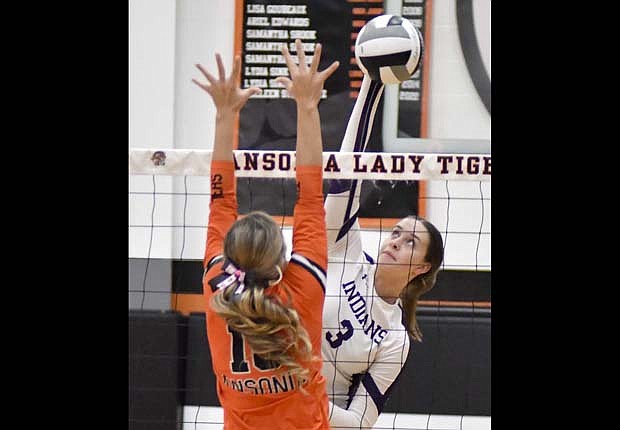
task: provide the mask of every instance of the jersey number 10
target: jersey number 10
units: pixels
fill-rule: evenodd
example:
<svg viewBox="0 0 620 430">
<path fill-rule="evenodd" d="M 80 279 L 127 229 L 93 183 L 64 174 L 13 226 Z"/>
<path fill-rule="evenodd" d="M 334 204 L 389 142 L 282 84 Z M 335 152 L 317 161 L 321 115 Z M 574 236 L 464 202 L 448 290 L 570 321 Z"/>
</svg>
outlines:
<svg viewBox="0 0 620 430">
<path fill-rule="evenodd" d="M 232 359 L 230 363 L 232 373 L 249 373 L 249 363 L 245 356 L 245 344 L 243 335 L 227 326 L 228 331 L 232 338 Z M 274 369 L 280 366 L 279 362 L 264 359 L 256 354 L 252 354 L 254 368 L 264 371 Z"/>
</svg>

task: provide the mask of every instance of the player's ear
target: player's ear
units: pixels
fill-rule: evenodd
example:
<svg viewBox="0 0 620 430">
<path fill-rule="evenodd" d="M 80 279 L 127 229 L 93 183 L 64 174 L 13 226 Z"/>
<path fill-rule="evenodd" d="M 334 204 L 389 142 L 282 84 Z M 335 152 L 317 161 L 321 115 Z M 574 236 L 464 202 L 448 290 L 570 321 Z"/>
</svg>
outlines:
<svg viewBox="0 0 620 430">
<path fill-rule="evenodd" d="M 431 268 L 431 264 L 429 263 L 423 263 L 415 265 L 417 266 L 415 270 L 416 274 L 416 276 L 424 274 L 429 272 Z"/>
</svg>

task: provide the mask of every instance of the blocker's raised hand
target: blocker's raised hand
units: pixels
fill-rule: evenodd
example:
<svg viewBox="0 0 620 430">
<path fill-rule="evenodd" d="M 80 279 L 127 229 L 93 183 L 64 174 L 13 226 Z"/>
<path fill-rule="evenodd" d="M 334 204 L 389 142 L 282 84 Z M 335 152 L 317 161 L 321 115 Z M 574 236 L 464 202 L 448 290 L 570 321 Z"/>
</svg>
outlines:
<svg viewBox="0 0 620 430">
<path fill-rule="evenodd" d="M 203 84 L 194 79 L 191 80 L 211 96 L 218 112 L 229 111 L 236 113 L 243 107 L 251 95 L 262 92 L 261 88 L 255 87 L 241 89 L 238 83 L 238 79 L 241 66 L 241 60 L 239 55 L 235 56 L 233 68 L 231 75 L 226 79 L 224 68 L 220 54 L 216 53 L 216 59 L 218 70 L 218 77 L 217 79 L 211 74 L 200 64 L 196 64 L 196 66 L 208 81 L 208 84 Z"/>
<path fill-rule="evenodd" d="M 312 108 L 317 106 L 320 100 L 324 84 L 327 79 L 339 67 L 339 61 L 334 61 L 329 67 L 318 73 L 318 67 L 321 55 L 321 44 L 317 44 L 315 50 L 311 65 L 308 67 L 301 41 L 298 38 L 295 42 L 299 65 L 295 64 L 286 45 L 282 48 L 282 55 L 284 56 L 289 71 L 290 77 L 279 77 L 275 80 L 281 83 L 295 100 L 300 107 L 307 108 Z"/>
</svg>

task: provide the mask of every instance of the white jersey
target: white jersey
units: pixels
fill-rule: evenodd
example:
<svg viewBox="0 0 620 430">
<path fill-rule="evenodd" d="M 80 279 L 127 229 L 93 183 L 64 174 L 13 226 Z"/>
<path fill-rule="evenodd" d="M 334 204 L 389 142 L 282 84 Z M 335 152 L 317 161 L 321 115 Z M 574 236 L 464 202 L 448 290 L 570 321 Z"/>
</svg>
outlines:
<svg viewBox="0 0 620 430">
<path fill-rule="evenodd" d="M 410 344 L 409 338 L 402 320 L 403 316 L 399 300 L 394 304 L 389 304 L 375 294 L 373 284 L 374 266 L 368 256 L 363 253 L 357 256 L 357 262 L 335 263 L 335 255 L 329 255 L 327 285 L 323 316 L 323 335 L 322 352 L 324 361 L 323 372 L 327 382 L 327 392 L 332 403 L 355 414 L 355 424 L 348 420 L 340 425 L 372 426 L 380 413 L 393 385 L 396 381 L 408 356 Z M 330 423 L 335 428 L 334 416 L 330 415 Z M 345 260 L 349 261 L 354 256 L 347 256 Z"/>
<path fill-rule="evenodd" d="M 409 353 L 410 341 L 404 324 L 401 303 L 389 304 L 377 295 L 374 289 L 374 275 L 376 267 L 373 257 L 363 251 L 357 213 L 359 206 L 360 181 L 332 181 L 325 204 L 328 235 L 328 263 L 326 295 L 324 304 L 322 353 L 324 361 L 323 372 L 327 382 L 327 391 L 330 401 L 330 422 L 333 428 L 372 428 L 403 367 Z M 340 150 L 345 151 L 361 151 L 365 149 L 375 111 L 384 86 L 365 77 Z M 360 117 L 365 118 L 360 125 Z"/>
</svg>

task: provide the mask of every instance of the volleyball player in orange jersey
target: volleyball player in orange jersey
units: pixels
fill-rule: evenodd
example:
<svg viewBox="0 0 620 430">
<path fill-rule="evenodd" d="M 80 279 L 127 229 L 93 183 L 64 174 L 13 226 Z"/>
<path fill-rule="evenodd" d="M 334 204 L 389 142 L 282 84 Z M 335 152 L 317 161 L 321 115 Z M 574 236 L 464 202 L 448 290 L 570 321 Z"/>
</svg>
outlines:
<svg viewBox="0 0 620 430">
<path fill-rule="evenodd" d="M 281 231 L 273 219 L 263 212 L 251 212 L 238 220 L 233 158 L 233 134 L 236 115 L 251 95 L 261 91 L 257 88 L 240 89 L 237 80 L 240 69 L 240 58 L 236 56 L 232 74 L 226 79 L 221 57 L 216 55 L 219 79 L 197 65 L 209 83 L 193 81 L 211 96 L 217 109 L 215 139 L 211 169 L 211 197 L 203 280 L 208 340 L 217 384 L 217 393 L 224 412 L 224 429 L 329 429 L 326 382 L 321 372 L 321 334 L 327 260 L 327 244 L 322 188 L 322 145 L 318 105 L 325 80 L 337 69 L 337 61 L 319 73 L 318 66 L 322 47 L 318 43 L 311 64 L 307 66 L 300 39 L 295 41 L 299 64 L 295 64 L 287 48 L 282 50 L 291 77 L 276 78 L 296 101 L 297 115 L 296 176 L 298 196 L 294 211 L 291 261 L 286 262 L 286 247 Z"/>
</svg>

